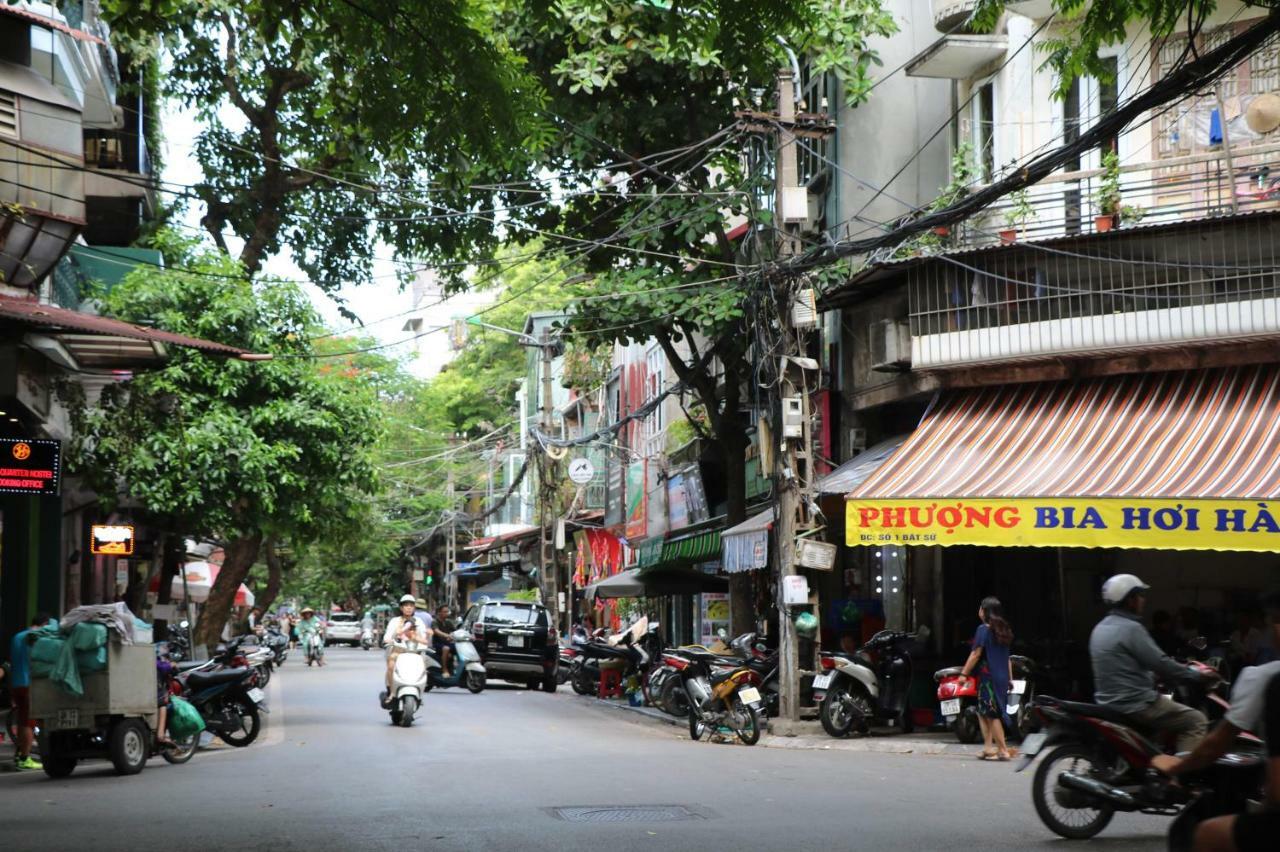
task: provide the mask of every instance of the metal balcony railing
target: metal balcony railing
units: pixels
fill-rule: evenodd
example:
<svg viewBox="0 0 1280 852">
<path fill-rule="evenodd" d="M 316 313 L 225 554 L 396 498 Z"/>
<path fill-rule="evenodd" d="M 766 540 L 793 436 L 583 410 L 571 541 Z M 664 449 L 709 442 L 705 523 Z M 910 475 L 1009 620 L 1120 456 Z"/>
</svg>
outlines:
<svg viewBox="0 0 1280 852">
<path fill-rule="evenodd" d="M 1056 239 L 943 254 L 906 270 L 910 308 L 911 362 L 914 369 L 950 368 L 983 363 L 1115 352 L 1280 336 L 1280 214 L 1241 205 L 1241 215 L 1174 221 L 1165 226 L 1124 228 L 1107 238 Z"/>
</svg>

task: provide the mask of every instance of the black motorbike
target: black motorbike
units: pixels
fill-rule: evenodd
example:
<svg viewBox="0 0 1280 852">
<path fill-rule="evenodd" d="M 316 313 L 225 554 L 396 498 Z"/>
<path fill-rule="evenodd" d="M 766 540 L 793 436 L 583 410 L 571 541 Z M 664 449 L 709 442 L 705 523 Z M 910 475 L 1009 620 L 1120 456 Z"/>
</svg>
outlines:
<svg viewBox="0 0 1280 852">
<path fill-rule="evenodd" d="M 182 688 L 181 696 L 195 706 L 204 720 L 208 730 L 233 747 L 249 746 L 257 737 L 261 727 L 260 713 L 269 712 L 265 704 L 265 695 L 258 685 L 258 675 L 241 654 L 238 643 L 231 643 L 207 663 L 179 665 L 178 681 Z"/>
<path fill-rule="evenodd" d="M 573 632 L 573 645 L 576 655 L 573 659 L 570 681 L 575 692 L 581 695 L 597 694 L 600 681 L 602 664 L 610 664 L 621 666 L 623 679 L 633 675 L 644 677 L 655 660 L 659 660 L 662 649 L 662 638 L 657 624 L 651 624 L 639 640 L 634 640 L 630 632 L 616 644 L 611 644 L 604 639 L 602 631 L 597 630 L 594 639 L 580 628 Z"/>
<path fill-rule="evenodd" d="M 914 727 L 908 700 L 913 670 L 910 648 L 928 637 L 927 627 L 916 633 L 882 630 L 854 652 L 824 652 L 819 656 L 822 673 L 813 680 L 814 701 L 820 706 L 820 720 L 828 735 L 840 738 L 855 732 L 865 735 L 874 723 L 879 722 L 898 727 L 905 733 L 910 733 Z"/>
</svg>

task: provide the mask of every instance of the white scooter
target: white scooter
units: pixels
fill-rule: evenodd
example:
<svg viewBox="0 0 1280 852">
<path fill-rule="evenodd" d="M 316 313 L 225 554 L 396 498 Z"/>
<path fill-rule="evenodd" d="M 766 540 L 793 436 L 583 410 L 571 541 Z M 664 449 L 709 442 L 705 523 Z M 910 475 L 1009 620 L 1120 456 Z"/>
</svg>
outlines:
<svg viewBox="0 0 1280 852">
<path fill-rule="evenodd" d="M 390 646 L 401 650 L 393 667 L 390 691 L 381 693 L 382 708 L 390 712 L 392 724 L 406 728 L 411 726 L 426 689 L 430 670 L 440 666 L 429 653 L 430 645 L 413 641 L 397 641 Z"/>
<path fill-rule="evenodd" d="M 450 635 L 454 648 L 456 657 L 453 674 L 446 676 L 432 651 L 431 659 L 437 663 L 437 667 L 429 670 L 427 690 L 436 687 L 445 688 L 455 686 L 464 686 L 474 694 L 480 693 L 486 686 L 486 670 L 480 655 L 474 645 L 472 636 L 468 630 L 460 629 Z"/>
</svg>

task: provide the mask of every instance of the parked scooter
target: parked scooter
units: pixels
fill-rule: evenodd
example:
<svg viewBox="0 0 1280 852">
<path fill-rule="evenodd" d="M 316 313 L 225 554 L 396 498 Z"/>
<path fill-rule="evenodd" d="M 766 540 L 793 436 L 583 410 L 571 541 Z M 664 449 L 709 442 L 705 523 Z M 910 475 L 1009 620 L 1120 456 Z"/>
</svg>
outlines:
<svg viewBox="0 0 1280 852">
<path fill-rule="evenodd" d="M 690 738 L 696 741 L 723 728 L 731 731 L 746 745 L 754 745 L 759 739 L 761 732 L 762 697 L 758 689 L 759 675 L 746 665 L 725 665 L 723 658 L 713 654 L 687 650 L 663 652 L 663 661 L 678 671 L 688 697 Z"/>
<path fill-rule="evenodd" d="M 480 693 L 486 686 L 486 670 L 479 654 L 474 645 L 472 635 L 469 631 L 460 629 L 450 634 L 455 653 L 454 672 L 450 675 L 445 675 L 443 668 L 435 657 L 434 651 L 428 652 L 437 665 L 429 669 L 426 692 L 435 687 L 445 688 L 457 686 L 463 686 L 474 694 Z"/>
<path fill-rule="evenodd" d="M 922 627 L 916 634 L 883 629 L 852 654 L 840 652 L 825 652 L 819 657 L 823 673 L 813 680 L 814 700 L 820 704 L 820 719 L 824 729 L 832 737 L 843 738 L 855 731 L 864 735 L 875 721 L 884 722 L 909 734 L 914 728 L 908 698 L 913 668 L 908 646 L 918 641 L 925 641 L 929 634 L 928 627 Z"/>
<path fill-rule="evenodd" d="M 624 668 L 623 678 L 634 675 L 645 676 L 651 663 L 662 653 L 662 640 L 659 625 L 642 618 L 625 633 L 611 642 L 604 639 L 603 631 L 597 630 L 592 638 L 588 638 L 586 632 L 580 628 L 574 632 L 574 646 L 578 654 L 572 662 L 571 680 L 574 691 L 582 696 L 596 694 L 600 680 L 601 664 L 610 661 L 621 662 Z"/>
<path fill-rule="evenodd" d="M 260 713 L 269 712 L 265 704 L 265 694 L 257 685 L 257 674 L 252 667 L 219 668 L 216 660 L 180 672 L 176 677 L 182 688 L 180 695 L 195 706 L 204 718 L 207 729 L 229 745 L 236 747 L 247 747 L 258 737 L 261 725 Z"/>
<path fill-rule="evenodd" d="M 935 673 L 940 711 L 949 729 L 955 733 L 959 742 L 969 744 L 978 742 L 981 738 L 981 729 L 978 719 L 977 696 L 978 681 L 976 677 L 960 678 L 962 666 L 943 668 Z M 1010 657 L 1013 673 L 1007 700 L 1006 712 L 1010 723 L 1005 726 L 1011 736 L 1022 740 L 1039 725 L 1033 709 L 1033 700 L 1036 694 L 1035 664 L 1025 656 L 1014 655 Z"/>
<path fill-rule="evenodd" d="M 439 668 L 439 664 L 429 652 L 429 647 L 423 643 L 408 641 L 398 641 L 391 645 L 401 651 L 395 661 L 392 672 L 391 690 L 380 693 L 381 708 L 389 711 L 392 724 L 406 728 L 411 726 L 426 690 L 431 669 Z"/>
</svg>

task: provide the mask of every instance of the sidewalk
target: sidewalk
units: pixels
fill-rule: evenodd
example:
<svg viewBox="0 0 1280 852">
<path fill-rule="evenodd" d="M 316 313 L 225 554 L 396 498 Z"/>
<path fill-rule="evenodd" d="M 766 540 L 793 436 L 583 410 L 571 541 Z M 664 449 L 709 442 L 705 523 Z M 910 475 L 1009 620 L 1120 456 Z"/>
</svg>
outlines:
<svg viewBox="0 0 1280 852">
<path fill-rule="evenodd" d="M 803 721 L 792 726 L 796 733 L 783 735 L 765 732 L 757 745 L 764 747 L 803 750 L 834 750 L 838 751 L 976 757 L 981 751 L 981 745 L 967 745 L 959 743 L 951 732 L 919 732 L 907 735 L 894 732 L 890 729 L 874 729 L 870 736 L 839 739 L 828 736 L 817 721 Z M 670 715 L 656 708 L 647 706 L 633 707 L 626 700 L 604 699 L 573 694 L 573 699 L 599 706 L 611 708 L 637 720 L 669 725 L 687 733 L 687 720 Z"/>
</svg>

